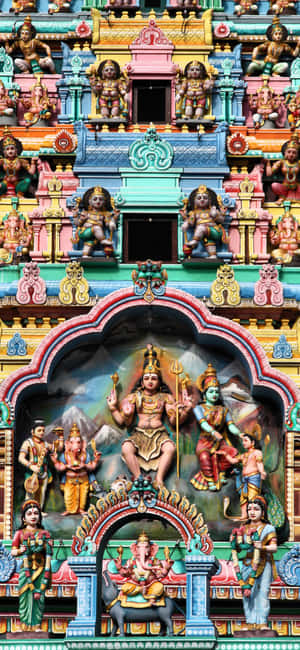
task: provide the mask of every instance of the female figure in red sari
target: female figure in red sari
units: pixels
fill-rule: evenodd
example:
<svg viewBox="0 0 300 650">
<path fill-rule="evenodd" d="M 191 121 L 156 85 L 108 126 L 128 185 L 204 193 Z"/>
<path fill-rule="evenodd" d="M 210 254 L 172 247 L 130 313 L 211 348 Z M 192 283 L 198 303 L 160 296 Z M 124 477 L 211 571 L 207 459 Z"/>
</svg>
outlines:
<svg viewBox="0 0 300 650">
<path fill-rule="evenodd" d="M 232 420 L 229 410 L 220 403 L 220 388 L 215 369 L 210 363 L 203 375 L 199 376 L 196 383 L 203 396 L 204 400 L 193 409 L 201 430 L 200 436 L 196 448 L 196 454 L 199 461 L 200 469 L 190 481 L 195 488 L 199 490 L 207 490 L 216 491 L 221 489 L 222 485 L 226 481 L 225 476 L 226 470 L 230 468 L 231 464 L 225 456 L 216 452 L 225 451 L 227 456 L 233 457 L 237 455 L 238 451 L 232 446 L 228 437 L 228 432 L 240 436 L 241 432 Z"/>
</svg>

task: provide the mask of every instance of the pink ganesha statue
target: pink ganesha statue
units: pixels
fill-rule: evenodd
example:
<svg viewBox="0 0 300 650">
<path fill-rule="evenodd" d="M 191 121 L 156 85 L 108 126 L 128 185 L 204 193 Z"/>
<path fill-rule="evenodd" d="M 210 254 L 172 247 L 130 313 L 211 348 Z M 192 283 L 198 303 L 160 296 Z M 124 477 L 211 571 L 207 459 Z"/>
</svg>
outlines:
<svg viewBox="0 0 300 650">
<path fill-rule="evenodd" d="M 270 235 L 271 244 L 278 247 L 272 250 L 272 256 L 277 262 L 287 264 L 291 263 L 294 257 L 300 256 L 300 250 L 299 246 L 300 240 L 300 234 L 296 217 L 289 211 L 283 214 L 276 222 L 276 226 L 271 230 Z"/>
<path fill-rule="evenodd" d="M 166 546 L 164 550 L 165 560 L 161 561 L 155 557 L 158 551 L 158 545 L 150 541 L 146 534 L 143 531 L 139 536 L 136 543 L 131 544 L 130 549 L 132 553 L 132 557 L 122 566 L 122 559 L 123 547 L 118 548 L 118 557 L 114 561 L 120 575 L 126 577 L 126 581 L 123 584 L 119 596 L 121 606 L 139 607 L 160 606 L 165 606 L 165 598 L 164 586 L 160 580 L 167 575 L 172 566 L 173 562 L 169 556 L 169 550 Z"/>
</svg>

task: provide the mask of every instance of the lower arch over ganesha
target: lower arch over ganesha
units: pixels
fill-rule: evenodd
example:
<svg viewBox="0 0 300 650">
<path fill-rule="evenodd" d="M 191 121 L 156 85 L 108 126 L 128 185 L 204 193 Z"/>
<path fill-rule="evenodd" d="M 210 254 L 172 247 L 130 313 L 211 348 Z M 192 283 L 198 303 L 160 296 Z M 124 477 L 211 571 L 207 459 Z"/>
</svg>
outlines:
<svg viewBox="0 0 300 650">
<path fill-rule="evenodd" d="M 232 526 L 232 519 L 245 519 L 248 501 L 261 494 L 267 495 L 284 527 L 286 502 L 283 448 L 285 413 L 297 399 L 297 390 L 293 382 L 270 367 L 262 350 L 248 332 L 229 320 L 211 315 L 202 303 L 181 291 L 170 288 L 150 306 L 130 288 L 113 293 L 94 307 L 89 314 L 71 320 L 56 328 L 44 339 L 28 368 L 12 375 L 1 385 L 2 417 L 6 429 L 10 420 L 4 409 L 15 410 L 15 437 L 14 500 L 6 514 L 18 510 L 25 496 L 34 498 L 48 514 L 47 528 L 70 538 L 77 524 L 77 517 L 84 514 L 91 503 L 124 481 L 150 477 L 157 490 L 164 485 L 169 489 L 175 488 L 203 513 L 213 539 L 228 539 Z M 7 536 L 13 523 L 7 518 Z"/>
</svg>

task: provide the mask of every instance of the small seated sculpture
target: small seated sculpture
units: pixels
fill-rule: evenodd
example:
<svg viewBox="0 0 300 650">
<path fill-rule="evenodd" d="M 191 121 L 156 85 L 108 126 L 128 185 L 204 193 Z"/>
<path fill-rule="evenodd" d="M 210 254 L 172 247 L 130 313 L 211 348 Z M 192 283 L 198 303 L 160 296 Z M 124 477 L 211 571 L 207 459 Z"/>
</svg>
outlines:
<svg viewBox="0 0 300 650">
<path fill-rule="evenodd" d="M 89 67 L 85 74 L 89 77 L 92 90 L 97 97 L 97 110 L 100 119 L 104 119 L 126 120 L 128 115 L 128 103 L 127 96 L 129 84 L 126 74 L 120 70 L 120 65 L 115 61 L 109 60 L 105 60 L 100 63 L 97 70 L 94 65 Z"/>
<path fill-rule="evenodd" d="M 300 50 L 300 42 L 298 38 L 297 44 L 294 50 L 287 42 L 288 32 L 285 26 L 281 25 L 278 17 L 275 16 L 271 25 L 267 29 L 266 34 L 268 40 L 254 48 L 252 56 L 252 61 L 248 67 L 247 74 L 252 75 L 258 75 L 262 74 L 266 76 L 277 75 L 283 75 L 287 74 L 289 63 L 281 60 L 285 54 L 295 59 L 298 55 Z M 263 56 L 263 60 L 259 59 Z"/>
<path fill-rule="evenodd" d="M 33 230 L 30 221 L 26 219 L 14 209 L 9 212 L 9 215 L 4 216 L 0 222 L 0 263 L 2 264 L 16 262 L 20 259 L 28 256 L 33 237 Z"/>
<path fill-rule="evenodd" d="M 239 16 L 246 14 L 257 14 L 258 12 L 258 4 L 254 1 L 256 0 L 235 0 L 236 6 L 234 12 L 236 14 Z"/>
<path fill-rule="evenodd" d="M 63 474 L 61 484 L 61 488 L 64 494 L 64 498 L 66 510 L 62 514 L 62 516 L 73 515 L 79 514 L 84 515 L 86 510 L 86 506 L 91 484 L 96 482 L 94 473 L 100 461 L 101 453 L 97 452 L 94 445 L 93 459 L 86 449 L 86 444 L 80 433 L 78 426 L 74 423 L 65 444 L 65 451 L 58 456 L 56 451 L 50 456 L 57 471 Z"/>
<path fill-rule="evenodd" d="M 277 122 L 281 115 L 281 108 L 283 100 L 282 96 L 278 95 L 269 85 L 268 79 L 264 79 L 262 86 L 258 88 L 255 94 L 250 94 L 249 101 L 250 108 L 253 114 L 253 123 L 256 128 L 260 128 L 264 126 L 264 123 L 268 120 L 272 122 L 277 126 Z"/>
<path fill-rule="evenodd" d="M 155 557 L 158 551 L 158 545 L 150 541 L 146 534 L 143 531 L 139 536 L 137 542 L 130 545 L 132 556 L 125 564 L 122 564 L 123 547 L 118 547 L 118 558 L 113 560 L 120 575 L 127 578 L 126 582 L 122 584 L 121 590 L 118 598 L 122 607 L 131 607 L 146 608 L 152 605 L 157 606 L 165 606 L 165 593 L 164 586 L 161 579 L 167 575 L 173 564 L 169 556 L 169 548 L 165 547 L 164 551 L 165 555 L 165 560 L 161 561 Z"/>
<path fill-rule="evenodd" d="M 215 81 L 216 70 L 211 66 L 207 69 L 204 64 L 196 60 L 188 63 L 185 67 L 183 76 L 179 72 L 177 76 L 176 91 L 176 117 L 180 119 L 191 120 L 198 120 L 204 117 L 208 109 L 208 99 L 212 91 Z"/>
<path fill-rule="evenodd" d="M 83 242 L 82 258 L 90 257 L 99 243 L 102 246 L 106 255 L 111 256 L 114 250 L 113 239 L 113 234 L 116 229 L 119 213 L 114 207 L 110 194 L 105 188 L 97 187 L 88 189 L 81 199 L 77 200 L 77 205 L 74 212 L 75 222 L 77 227 L 73 243 L 77 244 Z M 105 229 L 109 229 L 110 233 L 110 238 L 105 237 Z"/>
<path fill-rule="evenodd" d="M 272 251 L 272 258 L 282 264 L 288 264 L 292 262 L 294 257 L 298 257 L 300 254 L 300 232 L 297 219 L 290 211 L 286 211 L 276 222 L 276 226 L 270 231 L 270 239 L 272 246 L 276 246 Z"/>
<path fill-rule="evenodd" d="M 0 195 L 23 196 L 27 194 L 33 193 L 32 183 L 34 182 L 38 160 L 37 158 L 32 158 L 31 163 L 20 157 L 23 148 L 20 140 L 12 136 L 7 128 L 4 131 L 4 136 L 0 141 Z"/>
<path fill-rule="evenodd" d="M 277 15 L 282 14 L 287 15 L 296 14 L 295 0 L 270 0 L 270 9 L 268 13 L 272 14 L 274 13 Z"/>
<path fill-rule="evenodd" d="M 267 160 L 266 167 L 266 175 L 270 177 L 278 172 L 282 174 L 283 178 L 283 182 L 273 182 L 271 185 L 272 190 L 279 198 L 277 202 L 278 206 L 286 200 L 291 201 L 300 201 L 300 190 L 299 175 L 300 171 L 299 154 L 299 142 L 298 137 L 295 133 L 289 141 L 285 142 L 282 148 L 283 159 L 276 161 L 272 166 L 269 160 Z"/>
<path fill-rule="evenodd" d="M 70 9 L 71 0 L 53 0 L 49 2 L 48 14 L 52 14 L 60 12 L 68 12 Z"/>
<path fill-rule="evenodd" d="M 26 16 L 23 24 L 17 29 L 17 38 L 12 34 L 10 40 L 14 41 L 9 45 L 8 41 L 5 45 L 6 52 L 11 55 L 16 51 L 20 51 L 23 56 L 23 58 L 16 57 L 15 62 L 16 66 L 20 69 L 22 73 L 28 74 L 31 73 L 36 74 L 46 70 L 51 73 L 55 73 L 55 66 L 51 56 L 51 51 L 49 46 L 36 38 L 36 28 L 32 25 L 30 16 Z M 39 53 L 42 50 L 47 56 L 42 57 Z"/>
<path fill-rule="evenodd" d="M 32 12 L 36 11 L 36 0 L 12 0 L 12 10 L 13 10 L 15 14 L 17 14 L 25 12 Z"/>
<path fill-rule="evenodd" d="M 46 86 L 38 79 L 34 85 L 30 88 L 30 98 L 19 101 L 25 110 L 24 115 L 24 120 L 27 127 L 34 125 L 41 121 L 47 122 L 51 117 L 55 108 L 55 104 L 50 101 Z"/>
<path fill-rule="evenodd" d="M 203 243 L 204 251 L 204 255 L 199 254 L 214 260 L 217 255 L 217 244 L 222 243 L 227 244 L 228 240 L 226 233 L 222 225 L 224 223 L 226 210 L 223 205 L 221 198 L 216 196 L 215 192 L 202 185 L 190 194 L 189 199 L 185 201 L 185 206 L 180 212 L 183 218 L 182 230 L 185 236 L 184 253 L 189 256 L 193 248 L 197 247 L 199 242 Z M 193 228 L 193 234 L 191 239 L 187 239 L 187 232 Z"/>
<path fill-rule="evenodd" d="M 299 127 L 300 123 L 300 90 L 299 88 L 295 94 L 288 94 L 286 98 L 286 104 L 288 112 L 288 120 L 291 130 L 294 130 Z"/>
<path fill-rule="evenodd" d="M 0 117 L 5 117 L 5 118 L 13 116 L 15 112 L 16 104 L 15 99 L 11 97 L 8 90 L 0 79 Z"/>
</svg>

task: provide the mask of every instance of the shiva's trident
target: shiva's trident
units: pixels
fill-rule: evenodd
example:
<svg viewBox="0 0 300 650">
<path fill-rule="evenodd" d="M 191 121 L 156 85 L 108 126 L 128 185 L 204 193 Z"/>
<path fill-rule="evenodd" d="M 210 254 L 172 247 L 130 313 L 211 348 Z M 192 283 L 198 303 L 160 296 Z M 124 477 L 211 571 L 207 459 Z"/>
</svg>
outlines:
<svg viewBox="0 0 300 650">
<path fill-rule="evenodd" d="M 179 397 L 179 375 L 183 372 L 183 368 L 181 363 L 176 360 L 171 363 L 170 368 L 171 373 L 175 375 L 176 380 L 175 387 L 176 411 L 176 440 L 177 462 L 177 478 L 181 477 L 180 476 L 179 461 L 179 411 L 178 403 Z"/>
</svg>

